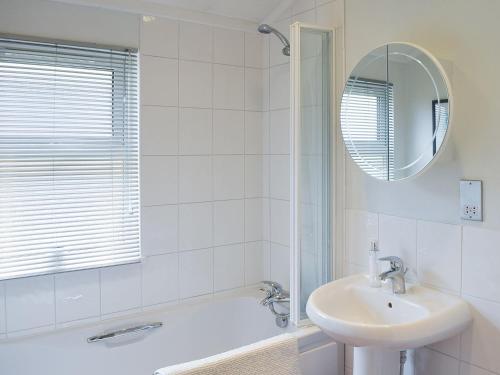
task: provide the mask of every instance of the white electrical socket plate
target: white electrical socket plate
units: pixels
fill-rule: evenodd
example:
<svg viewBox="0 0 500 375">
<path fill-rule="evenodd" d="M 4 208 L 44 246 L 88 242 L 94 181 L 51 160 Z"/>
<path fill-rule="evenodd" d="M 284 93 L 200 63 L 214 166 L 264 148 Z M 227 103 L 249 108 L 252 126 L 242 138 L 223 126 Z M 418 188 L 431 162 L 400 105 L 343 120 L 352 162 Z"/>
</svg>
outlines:
<svg viewBox="0 0 500 375">
<path fill-rule="evenodd" d="M 461 218 L 465 220 L 476 221 L 482 221 L 482 181 L 478 180 L 460 180 L 460 214 Z"/>
</svg>

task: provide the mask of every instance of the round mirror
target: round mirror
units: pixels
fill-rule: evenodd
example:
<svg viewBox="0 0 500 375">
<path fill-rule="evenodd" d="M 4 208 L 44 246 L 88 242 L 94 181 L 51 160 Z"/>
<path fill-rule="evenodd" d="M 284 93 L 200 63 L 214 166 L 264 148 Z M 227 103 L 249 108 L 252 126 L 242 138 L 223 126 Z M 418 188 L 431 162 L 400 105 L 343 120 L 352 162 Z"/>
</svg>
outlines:
<svg viewBox="0 0 500 375">
<path fill-rule="evenodd" d="M 367 173 L 375 178 L 389 181 L 404 179 L 417 174 L 430 164 L 441 148 L 448 132 L 451 101 L 448 81 L 443 68 L 435 58 L 426 51 L 411 44 L 399 43 L 391 43 L 374 50 L 364 57 L 356 66 L 348 79 L 344 89 L 341 105 L 341 128 L 345 144 L 353 160 Z"/>
</svg>

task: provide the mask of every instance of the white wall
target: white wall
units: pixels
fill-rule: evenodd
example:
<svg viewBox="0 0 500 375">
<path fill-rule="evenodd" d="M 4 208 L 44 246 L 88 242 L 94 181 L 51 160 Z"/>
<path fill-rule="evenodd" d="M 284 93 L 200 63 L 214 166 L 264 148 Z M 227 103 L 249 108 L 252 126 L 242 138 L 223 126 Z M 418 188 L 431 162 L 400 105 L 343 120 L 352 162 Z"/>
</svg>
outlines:
<svg viewBox="0 0 500 375">
<path fill-rule="evenodd" d="M 408 181 L 389 183 L 377 181 L 366 176 L 348 159 L 346 163 L 347 224 L 346 235 L 346 274 L 366 270 L 367 252 L 370 239 L 378 239 L 383 252 L 401 256 L 413 269 L 419 281 L 436 288 L 463 296 L 471 305 L 474 316 L 473 326 L 460 336 L 416 352 L 416 374 L 477 375 L 500 374 L 500 360 L 498 353 L 500 342 L 500 280 L 498 270 L 500 266 L 500 212 L 496 208 L 500 203 L 500 175 L 496 168 L 500 154 L 497 143 L 499 139 L 497 92 L 499 49 L 494 48 L 500 29 L 497 19 L 500 9 L 499 2 L 483 0 L 474 2 L 459 0 L 404 2 L 393 0 L 351 0 L 346 2 L 345 35 L 346 72 L 350 71 L 359 59 L 373 48 L 390 41 L 407 41 L 421 45 L 440 59 L 448 60 L 453 67 L 452 86 L 454 97 L 451 137 L 445 150 L 434 165 L 422 175 Z M 459 218 L 459 178 L 483 179 L 484 183 L 484 223 L 461 222 Z"/>
<path fill-rule="evenodd" d="M 122 266 L 5 281 L 0 283 L 0 336 L 14 336 L 138 311 L 167 303 L 176 303 L 185 299 L 249 285 L 269 277 L 270 257 L 263 229 L 263 140 L 264 112 L 262 86 L 264 69 L 262 53 L 264 44 L 260 35 L 234 29 L 235 21 L 231 20 L 231 29 L 85 7 L 36 0 L 2 1 L 0 5 L 0 32 L 93 43 L 139 47 L 141 68 L 141 162 L 142 240 L 143 262 Z"/>
</svg>

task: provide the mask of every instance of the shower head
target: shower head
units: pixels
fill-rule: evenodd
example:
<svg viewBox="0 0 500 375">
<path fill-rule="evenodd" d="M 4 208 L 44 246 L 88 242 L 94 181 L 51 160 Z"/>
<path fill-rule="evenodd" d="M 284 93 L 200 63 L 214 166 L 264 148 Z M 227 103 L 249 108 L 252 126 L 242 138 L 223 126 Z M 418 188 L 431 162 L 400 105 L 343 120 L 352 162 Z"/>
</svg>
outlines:
<svg viewBox="0 0 500 375">
<path fill-rule="evenodd" d="M 270 26 L 267 24 L 262 24 L 258 26 L 258 31 L 261 33 L 266 34 L 270 34 L 274 29 Z"/>
<path fill-rule="evenodd" d="M 281 52 L 286 56 L 290 56 L 290 44 L 287 38 L 280 32 L 278 30 L 267 24 L 262 24 L 258 26 L 258 32 L 265 34 L 270 34 L 272 33 L 276 35 L 280 40 L 283 43 L 284 47 Z"/>
</svg>

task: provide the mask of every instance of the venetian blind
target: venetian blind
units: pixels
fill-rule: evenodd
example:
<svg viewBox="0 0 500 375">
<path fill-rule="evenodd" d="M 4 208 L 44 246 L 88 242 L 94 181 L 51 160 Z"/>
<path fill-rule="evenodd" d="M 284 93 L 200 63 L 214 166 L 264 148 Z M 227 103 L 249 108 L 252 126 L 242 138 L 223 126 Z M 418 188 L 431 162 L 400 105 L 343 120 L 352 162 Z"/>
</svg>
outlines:
<svg viewBox="0 0 500 375">
<path fill-rule="evenodd" d="M 26 41 L 15 38 L 0 38 L 0 279 L 96 267 L 136 261 L 140 258 L 139 228 L 138 126 L 137 52 L 110 48 L 92 48 L 68 44 Z"/>
</svg>

